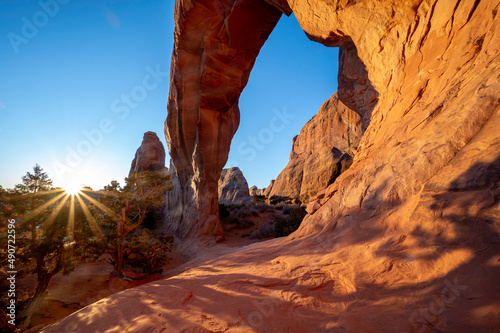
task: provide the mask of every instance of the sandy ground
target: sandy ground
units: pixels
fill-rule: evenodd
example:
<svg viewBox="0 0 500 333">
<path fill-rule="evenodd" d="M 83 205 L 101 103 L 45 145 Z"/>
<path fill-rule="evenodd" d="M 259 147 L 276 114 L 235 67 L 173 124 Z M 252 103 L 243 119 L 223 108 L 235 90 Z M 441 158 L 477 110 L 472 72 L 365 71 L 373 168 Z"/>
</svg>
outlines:
<svg viewBox="0 0 500 333">
<path fill-rule="evenodd" d="M 243 229 L 236 229 L 226 232 L 226 240 L 211 251 L 192 259 L 186 265 L 184 258 L 174 249 L 169 255 L 170 260 L 164 267 L 163 274 L 139 280 L 125 279 L 119 279 L 112 274 L 113 267 L 107 260 L 105 256 L 96 262 L 81 262 L 72 273 L 66 276 L 57 274 L 50 283 L 47 297 L 43 307 L 33 315 L 29 332 L 37 332 L 44 327 L 53 323 L 73 313 L 86 306 L 118 292 L 171 276 L 185 270 L 208 257 L 216 256 L 236 250 L 249 245 L 267 240 L 273 237 L 261 239 L 253 238 L 247 235 L 273 223 L 275 215 L 271 212 L 265 212 L 257 216 L 249 217 L 256 225 Z M 35 289 L 36 279 L 34 275 L 23 278 L 20 282 L 23 290 Z"/>
</svg>

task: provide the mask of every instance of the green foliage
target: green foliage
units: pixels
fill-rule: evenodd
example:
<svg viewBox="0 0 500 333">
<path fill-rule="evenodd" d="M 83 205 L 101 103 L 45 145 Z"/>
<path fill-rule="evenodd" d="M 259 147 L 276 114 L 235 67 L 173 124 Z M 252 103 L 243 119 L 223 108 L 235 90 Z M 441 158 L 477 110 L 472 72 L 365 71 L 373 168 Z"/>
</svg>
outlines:
<svg viewBox="0 0 500 333">
<path fill-rule="evenodd" d="M 132 241 L 128 245 L 126 253 L 128 258 L 132 257 L 131 254 L 136 254 L 135 258 L 131 259 L 126 259 L 125 262 L 131 264 L 136 267 L 142 267 L 145 273 L 154 274 L 160 273 L 161 275 L 163 265 L 167 262 L 167 254 L 171 251 L 173 243 L 173 236 L 160 235 L 157 239 L 148 229 L 144 229 L 141 235 L 134 237 Z"/>
<path fill-rule="evenodd" d="M 261 239 L 272 238 L 274 235 L 274 229 L 272 225 L 265 225 L 260 228 L 260 229 L 252 233 L 248 236 L 252 239 Z"/>
<path fill-rule="evenodd" d="M 259 212 L 253 208 L 248 206 L 242 206 L 234 210 L 234 212 L 235 216 L 241 218 L 254 217 L 259 216 Z"/>
<path fill-rule="evenodd" d="M 277 217 L 274 229 L 274 233 L 275 237 L 281 237 L 286 236 L 297 230 L 306 214 L 307 214 L 304 208 L 297 207 L 290 210 L 290 214 L 286 217 Z"/>
<path fill-rule="evenodd" d="M 16 189 L 21 193 L 25 194 L 30 193 L 36 193 L 40 191 L 45 191 L 49 190 L 52 185 L 52 180 L 48 176 L 48 175 L 37 163 L 33 168 L 33 174 L 29 172 L 24 176 L 22 178 L 22 184 L 16 185 Z"/>
<path fill-rule="evenodd" d="M 105 207 L 96 207 L 104 213 L 95 214 L 106 233 L 101 240 L 106 243 L 96 245 L 111 255 L 113 259 L 112 262 L 115 268 L 115 274 L 119 276 L 123 276 L 123 270 L 125 262 L 124 254 L 124 241 L 128 234 L 134 230 L 142 224 L 148 213 L 164 204 L 165 193 L 173 188 L 169 176 L 159 172 L 146 171 L 141 173 L 134 173 L 125 179 L 126 184 L 123 188 L 116 181 L 112 181 L 110 185 L 105 186 L 104 190 L 99 192 L 103 195 L 99 198 L 99 202 Z"/>
<path fill-rule="evenodd" d="M 79 209 L 74 210 L 70 209 L 72 201 L 68 199 L 64 200 L 60 192 L 49 191 L 52 181 L 38 164 L 33 169 L 33 173 L 28 172 L 22 179 L 22 184 L 16 185 L 15 190 L 8 190 L 0 189 L 0 208 L 2 217 L 16 220 L 16 263 L 17 277 L 21 278 L 27 274 L 35 273 L 37 280 L 36 290 L 24 291 L 18 295 L 18 313 L 22 313 L 20 318 L 26 318 L 24 324 L 28 325 L 31 314 L 42 302 L 48 286 L 53 276 L 58 273 L 67 274 L 74 270 L 78 258 L 75 254 L 76 249 L 85 247 L 85 241 L 89 238 L 84 230 L 80 230 L 83 225 L 83 213 Z M 1 249 L 6 249 L 7 238 L 1 237 Z M 80 232 L 80 237 L 76 238 L 71 237 L 71 231 Z M 70 221 L 70 212 L 74 223 L 70 229 L 68 221 Z M 6 262 L 2 261 L 0 265 L 4 266 Z"/>
<path fill-rule="evenodd" d="M 249 219 L 248 218 L 234 217 L 230 217 L 225 219 L 221 221 L 223 228 L 227 231 L 231 231 L 235 229 L 245 229 L 255 225 L 255 223 Z"/>
<path fill-rule="evenodd" d="M 254 195 L 253 198 L 253 202 L 256 203 L 261 203 L 265 202 L 266 198 L 264 195 Z"/>
<path fill-rule="evenodd" d="M 263 203 L 259 203 L 256 205 L 256 209 L 257 209 L 259 213 L 270 212 L 274 212 L 274 207 L 267 204 L 268 203 L 261 202 Z"/>
</svg>

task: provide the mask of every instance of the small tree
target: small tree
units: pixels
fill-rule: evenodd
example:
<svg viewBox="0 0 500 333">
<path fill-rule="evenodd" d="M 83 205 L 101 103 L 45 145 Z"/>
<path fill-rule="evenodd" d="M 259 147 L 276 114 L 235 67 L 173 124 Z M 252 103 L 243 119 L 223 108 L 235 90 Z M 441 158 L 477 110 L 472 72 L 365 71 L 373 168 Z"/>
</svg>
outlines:
<svg viewBox="0 0 500 333">
<path fill-rule="evenodd" d="M 157 238 L 149 230 L 145 228 L 141 235 L 136 236 L 128 245 L 126 252 L 137 255 L 133 261 L 129 257 L 129 262 L 133 262 L 133 266 L 140 266 L 146 274 L 161 274 L 164 265 L 167 259 L 167 254 L 171 249 L 173 242 L 173 237 L 163 235 Z"/>
<path fill-rule="evenodd" d="M 83 226 L 79 221 L 83 220 L 83 213 L 81 209 L 71 210 L 69 200 L 62 200 L 64 195 L 59 191 L 49 191 L 52 181 L 37 163 L 33 169 L 33 173 L 28 172 L 22 179 L 22 183 L 15 186 L 15 190 L 5 191 L 0 189 L 0 196 L 2 200 L 0 214 L 7 218 L 16 218 L 16 268 L 19 278 L 26 274 L 35 274 L 37 281 L 35 290 L 27 292 L 23 295 L 18 294 L 19 319 L 23 322 L 18 326 L 21 330 L 29 326 L 32 314 L 42 305 L 52 277 L 58 273 L 68 274 L 75 268 L 75 244 L 82 247 L 89 237 L 81 237 L 77 243 L 70 242 L 67 234 L 70 211 L 72 211 L 73 220 L 78 227 Z M 7 247 L 2 245 L 2 249 Z"/>
<path fill-rule="evenodd" d="M 106 241 L 109 246 L 110 253 L 113 259 L 114 270 L 114 274 L 119 277 L 123 277 L 124 261 L 124 241 L 126 236 L 132 231 L 142 224 L 147 214 L 156 208 L 164 204 L 165 197 L 165 193 L 172 188 L 170 177 L 159 172 L 146 171 L 138 174 L 134 173 L 125 179 L 126 185 L 122 188 L 115 180 L 105 187 L 101 192 L 103 195 L 99 201 L 112 211 L 101 215 L 101 218 L 104 225 L 110 226 L 115 232 L 108 233 Z"/>
<path fill-rule="evenodd" d="M 27 194 L 31 195 L 30 201 L 31 205 L 30 209 L 35 210 L 38 202 L 39 204 L 41 198 L 37 198 L 37 195 L 39 192 L 48 191 L 52 185 L 52 181 L 46 172 L 43 172 L 43 170 L 37 163 L 33 168 L 33 174 L 27 171 L 26 175 L 22 177 L 22 183 L 15 186 L 16 191 L 21 194 Z M 33 220 L 30 224 L 31 235 L 33 244 L 36 242 L 37 233 L 36 228 L 34 221 Z"/>
</svg>

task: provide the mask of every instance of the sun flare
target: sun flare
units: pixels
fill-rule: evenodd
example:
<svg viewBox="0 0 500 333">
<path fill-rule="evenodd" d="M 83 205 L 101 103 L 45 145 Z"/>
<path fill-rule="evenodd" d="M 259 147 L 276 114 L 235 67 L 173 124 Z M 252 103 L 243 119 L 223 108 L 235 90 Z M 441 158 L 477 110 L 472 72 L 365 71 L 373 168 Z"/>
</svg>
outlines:
<svg viewBox="0 0 500 333">
<path fill-rule="evenodd" d="M 70 195 L 74 195 L 78 194 L 82 190 L 83 186 L 78 184 L 67 184 L 63 186 L 63 188 L 66 193 Z"/>
</svg>

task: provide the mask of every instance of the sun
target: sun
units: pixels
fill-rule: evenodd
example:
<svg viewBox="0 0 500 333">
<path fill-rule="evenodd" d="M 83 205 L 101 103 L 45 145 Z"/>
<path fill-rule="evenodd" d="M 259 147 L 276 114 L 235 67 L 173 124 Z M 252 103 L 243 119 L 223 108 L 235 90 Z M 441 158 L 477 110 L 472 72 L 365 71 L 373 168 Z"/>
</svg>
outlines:
<svg viewBox="0 0 500 333">
<path fill-rule="evenodd" d="M 82 189 L 83 186 L 82 185 L 74 184 L 67 184 L 63 186 L 64 191 L 68 194 L 71 195 L 75 195 L 79 193 Z"/>
</svg>

